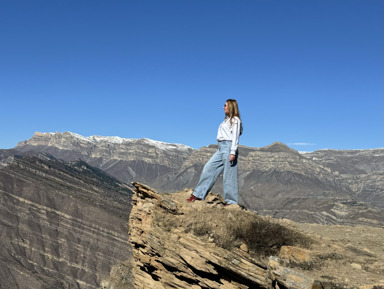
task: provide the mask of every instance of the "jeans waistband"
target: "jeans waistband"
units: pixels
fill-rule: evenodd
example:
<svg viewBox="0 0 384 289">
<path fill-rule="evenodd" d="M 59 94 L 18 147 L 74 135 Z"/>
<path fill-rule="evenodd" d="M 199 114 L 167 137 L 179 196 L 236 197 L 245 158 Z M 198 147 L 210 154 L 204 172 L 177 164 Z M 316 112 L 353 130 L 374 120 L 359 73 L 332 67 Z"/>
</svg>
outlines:
<svg viewBox="0 0 384 289">
<path fill-rule="evenodd" d="M 232 144 L 232 141 L 228 140 L 220 140 L 222 141 L 218 141 L 218 145 L 220 146 L 221 145 L 228 145 Z"/>
</svg>

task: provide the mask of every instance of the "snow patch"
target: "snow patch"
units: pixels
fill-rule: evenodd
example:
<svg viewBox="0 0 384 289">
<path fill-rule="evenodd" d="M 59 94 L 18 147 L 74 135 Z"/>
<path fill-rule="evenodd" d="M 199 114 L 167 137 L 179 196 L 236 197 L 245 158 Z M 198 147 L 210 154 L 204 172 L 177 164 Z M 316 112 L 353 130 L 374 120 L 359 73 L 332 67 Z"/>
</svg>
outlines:
<svg viewBox="0 0 384 289">
<path fill-rule="evenodd" d="M 70 132 L 66 132 L 72 136 L 84 141 L 88 142 L 92 142 L 90 139 L 79 134 L 74 133 Z"/>
<path fill-rule="evenodd" d="M 182 144 L 170 143 L 163 142 L 150 139 L 146 138 L 139 139 L 127 138 L 123 138 L 116 136 L 97 136 L 97 135 L 86 137 L 83 136 L 75 133 L 70 132 L 66 132 L 76 138 L 81 140 L 95 144 L 103 142 L 118 144 L 131 143 L 140 142 L 140 141 L 156 147 L 162 150 L 168 150 L 172 149 L 177 150 L 183 150 L 185 151 L 193 148 L 190 147 Z"/>
<path fill-rule="evenodd" d="M 120 144 L 128 142 L 133 142 L 136 140 L 134 139 L 127 138 L 123 138 L 116 136 L 107 137 L 103 136 L 98 136 L 94 135 L 96 136 L 90 136 L 89 138 L 93 140 L 95 142 L 106 142 Z"/>
<path fill-rule="evenodd" d="M 184 150 L 192 149 L 191 147 L 181 144 L 173 143 L 169 143 L 153 140 L 147 138 L 143 138 L 142 140 L 147 143 L 151 145 L 155 146 L 160 149 L 167 150 L 171 149 L 171 148 L 175 149 Z"/>
</svg>

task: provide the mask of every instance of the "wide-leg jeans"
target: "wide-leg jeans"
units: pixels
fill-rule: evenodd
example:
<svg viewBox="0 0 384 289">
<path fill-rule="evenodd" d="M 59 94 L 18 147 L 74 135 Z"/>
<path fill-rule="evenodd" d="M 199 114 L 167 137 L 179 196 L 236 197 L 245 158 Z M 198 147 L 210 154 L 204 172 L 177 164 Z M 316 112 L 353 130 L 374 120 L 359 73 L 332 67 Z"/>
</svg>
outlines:
<svg viewBox="0 0 384 289">
<path fill-rule="evenodd" d="M 193 195 L 200 199 L 204 199 L 215 183 L 221 172 L 224 170 L 223 179 L 223 184 L 224 198 L 227 204 L 238 204 L 238 177 L 237 152 L 235 160 L 231 163 L 229 162 L 229 158 L 232 141 L 220 141 L 218 144 L 218 149 L 204 167 L 202 172 L 198 183 L 194 190 Z"/>
</svg>

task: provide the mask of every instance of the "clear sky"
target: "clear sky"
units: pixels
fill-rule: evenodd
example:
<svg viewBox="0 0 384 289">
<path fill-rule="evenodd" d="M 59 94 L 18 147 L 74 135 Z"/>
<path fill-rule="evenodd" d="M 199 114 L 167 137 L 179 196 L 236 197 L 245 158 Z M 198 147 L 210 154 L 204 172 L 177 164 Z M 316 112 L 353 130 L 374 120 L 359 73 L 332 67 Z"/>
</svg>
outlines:
<svg viewBox="0 0 384 289">
<path fill-rule="evenodd" d="M 180 143 L 197 148 L 216 142 L 217 129 L 224 116 L 223 106 L 227 98 L 237 98 L 244 126 L 244 133 L 239 140 L 242 145 L 259 147 L 280 141 L 299 151 L 311 151 L 324 148 L 341 149 L 359 149 L 384 147 L 383 44 L 383 0 L 131 0 L 2 0 L 0 7 L 0 148 L 12 148 L 20 141 L 30 138 L 36 132 L 62 132 L 69 131 L 86 136 L 97 135 L 130 138 L 148 138 L 165 142 Z"/>
</svg>

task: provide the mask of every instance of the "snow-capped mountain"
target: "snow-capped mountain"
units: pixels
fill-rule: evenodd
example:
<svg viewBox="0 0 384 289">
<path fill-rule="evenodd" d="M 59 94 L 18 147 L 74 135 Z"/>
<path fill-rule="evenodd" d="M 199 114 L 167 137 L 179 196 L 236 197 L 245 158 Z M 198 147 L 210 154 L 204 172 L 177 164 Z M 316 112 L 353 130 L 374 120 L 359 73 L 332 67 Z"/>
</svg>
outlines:
<svg viewBox="0 0 384 289">
<path fill-rule="evenodd" d="M 183 144 L 168 143 L 154 140 L 146 138 L 139 139 L 129 138 L 123 138 L 116 136 L 99 136 L 97 135 L 86 137 L 76 133 L 71 132 L 57 133 L 59 132 L 54 133 L 50 132 L 46 133 L 36 132 L 34 136 L 30 140 L 26 140 L 18 144 L 17 147 L 27 145 L 48 145 L 53 144 L 57 145 L 59 144 L 58 140 L 71 138 L 79 142 L 90 143 L 96 145 L 104 143 L 115 144 L 144 143 L 157 147 L 158 149 L 167 150 L 173 149 L 178 150 L 188 150 L 192 149 L 192 148 Z"/>
<path fill-rule="evenodd" d="M 278 217 L 307 222 L 376 224 L 384 221 L 384 149 L 364 150 L 321 150 L 310 153 L 302 154 L 278 141 L 268 146 L 259 148 L 240 146 L 239 167 L 240 200 L 247 208 Z M 128 184 L 134 181 L 142 182 L 161 191 L 174 192 L 187 187 L 192 189 L 197 183 L 203 166 L 216 150 L 216 145 L 205 146 L 197 150 L 181 144 L 172 144 L 146 139 L 126 139 L 118 137 L 91 136 L 86 137 L 70 132 L 63 133 L 37 133 L 30 139 L 19 143 L 16 148 L 6 153 L 0 151 L 0 157 L 4 158 L 7 154 L 45 154 L 68 162 L 80 159 Z M 222 183 L 220 179 L 212 189 L 216 193 L 222 193 Z"/>
</svg>

